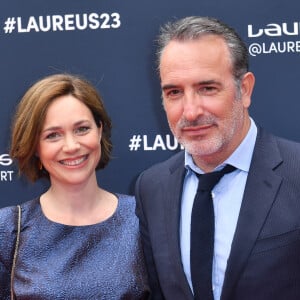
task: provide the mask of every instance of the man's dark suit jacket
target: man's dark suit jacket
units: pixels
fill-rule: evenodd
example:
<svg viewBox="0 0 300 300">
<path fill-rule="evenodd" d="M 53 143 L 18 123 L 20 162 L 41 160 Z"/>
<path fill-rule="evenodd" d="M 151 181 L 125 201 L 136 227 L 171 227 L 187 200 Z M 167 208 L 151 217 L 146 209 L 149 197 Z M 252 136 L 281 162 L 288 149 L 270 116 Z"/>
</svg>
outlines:
<svg viewBox="0 0 300 300">
<path fill-rule="evenodd" d="M 300 144 L 275 137 L 259 129 L 252 160 L 247 180 L 236 229 L 226 270 L 221 300 L 300 300 Z M 184 153 L 180 152 L 175 155 L 165 162 L 158 164 L 143 172 L 138 179 L 136 184 L 137 214 L 139 218 L 144 249 L 154 299 L 182 300 L 194 299 L 185 276 L 181 260 L 179 237 L 180 206 L 183 181 L 185 173 L 184 164 Z"/>
</svg>

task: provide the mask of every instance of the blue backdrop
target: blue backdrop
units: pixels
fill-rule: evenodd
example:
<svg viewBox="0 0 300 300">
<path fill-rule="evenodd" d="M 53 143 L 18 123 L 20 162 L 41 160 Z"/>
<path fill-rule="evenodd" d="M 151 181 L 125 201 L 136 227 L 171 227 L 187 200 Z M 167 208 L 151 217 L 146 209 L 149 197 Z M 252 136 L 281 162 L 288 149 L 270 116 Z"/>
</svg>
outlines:
<svg viewBox="0 0 300 300">
<path fill-rule="evenodd" d="M 299 62 L 300 46 L 300 2 L 296 0 L 281 1 L 277 0 L 254 0 L 246 2 L 235 0 L 210 0 L 194 1 L 164 0 L 156 1 L 134 0 L 53 0 L 49 1 L 31 0 L 2 0 L 0 4 L 0 105 L 0 207 L 15 204 L 29 200 L 47 188 L 47 183 L 41 181 L 33 185 L 18 177 L 17 171 L 8 154 L 11 118 L 16 105 L 28 87 L 40 77 L 59 72 L 70 72 L 84 76 L 96 86 L 104 98 L 105 105 L 113 122 L 113 159 L 105 170 L 98 172 L 99 185 L 111 191 L 132 194 L 136 177 L 142 170 L 156 162 L 163 160 L 180 148 L 170 133 L 161 104 L 159 83 L 155 67 L 155 39 L 160 25 L 169 20 L 190 15 L 206 15 L 219 18 L 236 29 L 246 42 L 249 48 L 251 69 L 255 74 L 257 79 L 250 111 L 256 122 L 276 134 L 300 142 L 300 123 L 298 119 L 300 86 L 299 82 L 300 74 Z"/>
</svg>

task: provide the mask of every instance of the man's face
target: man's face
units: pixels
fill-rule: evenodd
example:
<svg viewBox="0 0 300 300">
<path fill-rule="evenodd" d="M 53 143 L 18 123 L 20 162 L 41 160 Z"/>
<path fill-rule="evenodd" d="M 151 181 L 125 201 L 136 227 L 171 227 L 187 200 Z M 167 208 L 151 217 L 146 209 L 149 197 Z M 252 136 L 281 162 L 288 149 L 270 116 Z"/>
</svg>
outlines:
<svg viewBox="0 0 300 300">
<path fill-rule="evenodd" d="M 233 76 L 229 51 L 223 39 L 217 36 L 207 35 L 195 41 L 171 41 L 162 52 L 160 64 L 160 72 L 163 102 L 170 128 L 177 139 L 193 157 L 196 164 L 205 170 L 213 168 L 228 157 L 240 143 L 248 131 L 250 123 L 247 110 L 250 104 L 250 98 L 254 80 L 253 73 L 247 73 L 243 78 L 241 84 L 241 94 L 239 94 Z"/>
</svg>

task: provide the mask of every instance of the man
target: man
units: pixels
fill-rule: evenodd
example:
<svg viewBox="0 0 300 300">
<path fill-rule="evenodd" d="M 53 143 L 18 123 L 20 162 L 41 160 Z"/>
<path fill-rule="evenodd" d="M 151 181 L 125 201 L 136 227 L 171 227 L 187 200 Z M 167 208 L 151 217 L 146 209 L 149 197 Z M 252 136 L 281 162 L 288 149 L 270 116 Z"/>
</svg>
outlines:
<svg viewBox="0 0 300 300">
<path fill-rule="evenodd" d="M 137 214 L 140 219 L 140 225 L 153 299 L 183 300 L 188 299 L 211 299 L 196 293 L 199 278 L 190 275 L 195 262 L 191 259 L 191 229 L 193 202 L 202 174 L 222 169 L 226 165 L 233 165 L 236 170 L 223 176 L 213 189 L 214 226 L 210 292 L 215 300 L 253 300 L 300 299 L 300 183 L 298 178 L 300 169 L 300 145 L 271 135 L 259 128 L 249 116 L 248 110 L 255 81 L 254 75 L 248 71 L 248 61 L 247 48 L 233 29 L 213 18 L 188 17 L 163 26 L 159 38 L 158 61 L 164 107 L 171 130 L 185 150 L 176 154 L 168 160 L 152 167 L 141 174 L 136 184 Z M 196 253 L 207 245 L 203 242 Z"/>
</svg>

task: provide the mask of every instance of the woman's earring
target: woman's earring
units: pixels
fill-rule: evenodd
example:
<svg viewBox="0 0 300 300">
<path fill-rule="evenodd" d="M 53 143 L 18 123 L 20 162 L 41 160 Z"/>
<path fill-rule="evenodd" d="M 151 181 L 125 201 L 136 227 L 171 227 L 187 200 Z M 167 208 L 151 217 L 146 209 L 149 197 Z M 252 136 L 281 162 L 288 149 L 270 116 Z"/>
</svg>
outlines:
<svg viewBox="0 0 300 300">
<path fill-rule="evenodd" d="M 42 170 L 43 168 L 42 162 L 39 160 L 39 170 Z"/>
</svg>

